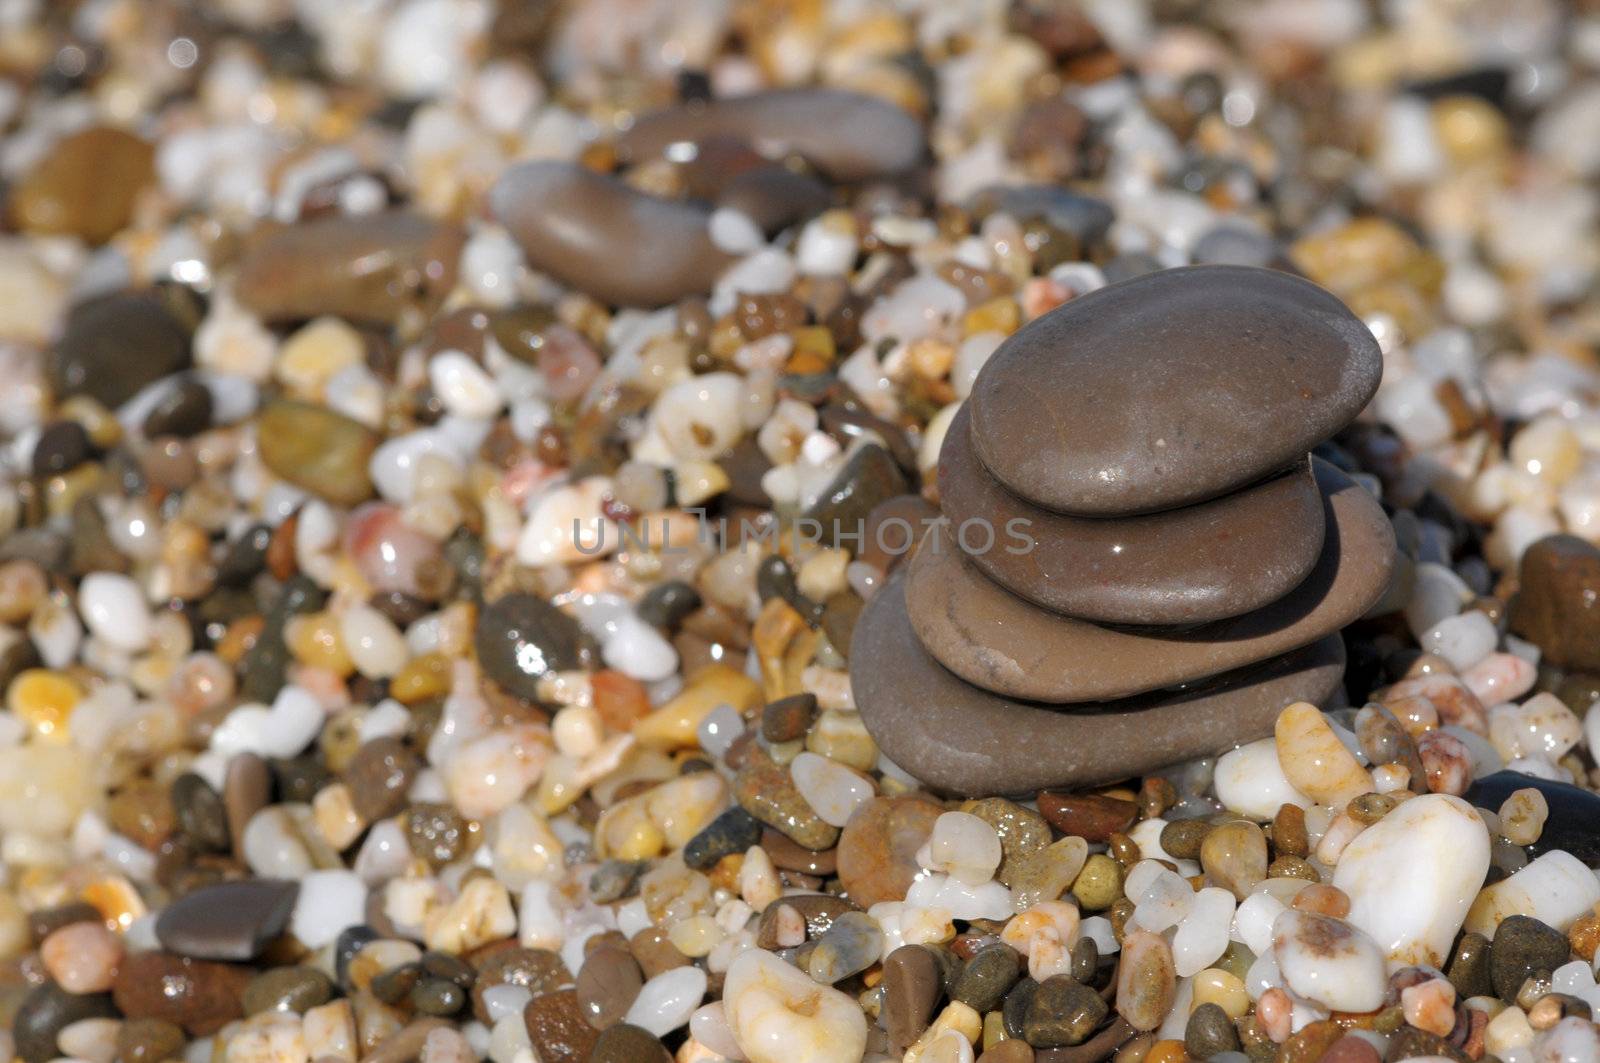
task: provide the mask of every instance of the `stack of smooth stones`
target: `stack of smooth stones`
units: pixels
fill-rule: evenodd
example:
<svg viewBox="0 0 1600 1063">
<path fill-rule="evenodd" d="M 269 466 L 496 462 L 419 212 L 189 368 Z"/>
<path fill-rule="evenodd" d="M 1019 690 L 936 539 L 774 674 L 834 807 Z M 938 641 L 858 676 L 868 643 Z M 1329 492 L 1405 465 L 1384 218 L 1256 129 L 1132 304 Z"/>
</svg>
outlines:
<svg viewBox="0 0 1600 1063">
<path fill-rule="evenodd" d="M 984 367 L 942 444 L 937 481 L 943 518 L 870 603 L 856 629 L 851 655 L 854 695 L 867 727 L 893 762 L 931 787 L 963 794 L 1001 794 L 1107 782 L 1217 752 L 1271 733 L 1276 714 L 1293 701 L 1334 704 L 1342 697 L 1344 650 L 1338 632 L 1384 597 L 1394 570 L 1395 542 L 1389 520 L 1370 492 L 1309 451 L 1356 418 L 1379 385 L 1383 358 L 1371 332 L 1335 296 L 1292 274 L 1250 267 L 1200 266 L 1147 274 L 1071 301 L 1016 332 Z"/>
</svg>

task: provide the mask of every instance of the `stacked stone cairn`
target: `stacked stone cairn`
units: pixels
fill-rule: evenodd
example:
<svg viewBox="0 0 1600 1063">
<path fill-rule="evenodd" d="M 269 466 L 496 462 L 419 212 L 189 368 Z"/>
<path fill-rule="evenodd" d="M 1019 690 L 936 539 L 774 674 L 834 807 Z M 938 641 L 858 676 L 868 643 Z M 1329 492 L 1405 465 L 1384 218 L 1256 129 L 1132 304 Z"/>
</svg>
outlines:
<svg viewBox="0 0 1600 1063">
<path fill-rule="evenodd" d="M 984 366 L 942 444 L 937 481 L 943 518 L 868 604 L 855 631 L 850 656 L 856 701 L 869 730 L 889 759 L 930 787 L 968 796 L 1106 783 L 1219 752 L 1271 733 L 1276 714 L 1290 702 L 1340 703 L 1345 655 L 1339 631 L 1383 599 L 1396 566 L 1393 530 L 1374 494 L 1310 451 L 1357 417 L 1378 386 L 1383 359 L 1372 333 L 1336 297 L 1293 274 L 1251 267 L 1197 266 L 1146 274 L 1070 301 L 1014 333 Z"/>
</svg>

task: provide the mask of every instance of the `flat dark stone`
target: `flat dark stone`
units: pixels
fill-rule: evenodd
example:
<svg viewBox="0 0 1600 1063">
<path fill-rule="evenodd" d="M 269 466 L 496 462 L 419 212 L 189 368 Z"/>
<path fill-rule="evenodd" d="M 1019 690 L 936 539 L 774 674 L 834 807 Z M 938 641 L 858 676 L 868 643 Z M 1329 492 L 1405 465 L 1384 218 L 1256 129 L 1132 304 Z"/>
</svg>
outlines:
<svg viewBox="0 0 1600 1063">
<path fill-rule="evenodd" d="M 1464 796 L 1476 806 L 1495 812 L 1515 790 L 1530 788 L 1538 790 L 1545 798 L 1548 808 L 1548 817 L 1539 838 L 1526 849 L 1534 856 L 1556 849 L 1568 851 L 1590 867 L 1600 867 L 1600 795 L 1571 784 L 1539 778 L 1513 771 L 1499 771 L 1475 780 Z"/>
<path fill-rule="evenodd" d="M 188 366 L 190 359 L 190 338 L 188 330 L 154 292 L 122 292 L 97 297 L 74 306 L 67 316 L 64 332 L 47 359 L 47 370 L 58 398 L 77 393 L 88 394 L 114 410 L 148 384 Z"/>
<path fill-rule="evenodd" d="M 222 883 L 192 891 L 172 901 L 159 915 L 155 929 L 158 940 L 171 953 L 197 959 L 225 961 L 248 961 L 257 957 L 269 941 L 283 932 L 293 911 L 299 888 L 297 881 L 254 879 Z"/>
<path fill-rule="evenodd" d="M 758 144 L 771 155 L 798 154 L 836 181 L 863 180 L 905 172 L 921 162 L 927 149 L 921 123 L 906 110 L 873 96 L 843 90 L 802 88 L 774 90 L 680 105 L 644 115 L 616 140 L 616 148 L 626 158 L 634 162 L 656 160 L 672 145 L 730 138 Z"/>
<path fill-rule="evenodd" d="M 1280 709 L 1297 700 L 1325 703 L 1341 685 L 1344 662 L 1343 641 L 1334 636 L 1203 689 L 1063 709 L 994 695 L 964 682 L 930 657 L 913 632 L 905 605 L 902 577 L 896 576 L 871 599 L 856 630 L 850 660 L 873 662 L 852 672 L 853 689 L 863 721 L 886 756 L 922 782 L 941 791 L 970 796 L 1036 793 L 1039 789 L 1080 787 L 1111 782 L 1205 755 L 1212 755 L 1270 734 Z"/>
<path fill-rule="evenodd" d="M 964 407 L 953 420 L 941 451 L 938 478 L 942 510 L 958 533 L 956 542 L 987 577 L 1041 607 L 1080 619 L 1125 624 L 1189 624 L 1240 615 L 1280 599 L 1307 577 L 1321 553 L 1324 536 L 1324 505 L 1305 457 L 1290 472 L 1214 500 L 1156 514 L 1112 520 L 1068 516 L 1034 506 L 1006 490 L 976 461 L 967 432 L 968 414 Z"/>
<path fill-rule="evenodd" d="M 1159 271 L 1073 299 L 1011 335 L 981 370 L 970 397 L 972 443 L 980 460 L 1007 488 L 1045 508 L 1088 516 L 1119 516 L 1163 510 L 1213 498 L 1287 467 L 1353 419 L 1376 391 L 1383 367 L 1379 347 L 1367 327 L 1335 297 L 1305 280 L 1274 270 L 1229 266 L 1198 266 Z"/>
<path fill-rule="evenodd" d="M 1288 595 L 1254 612 L 1188 629 L 1110 628 L 1044 611 L 985 578 L 939 528 L 929 535 L 907 569 L 906 593 L 915 632 L 934 658 L 969 682 L 1006 696 L 1055 703 L 1085 702 L 1126 697 L 1232 671 L 1312 643 L 1362 616 L 1386 591 L 1394 566 L 1395 545 L 1391 524 L 1372 495 L 1329 464 L 1317 460 L 1314 471 L 1326 504 L 1326 532 L 1321 556 L 1311 574 Z"/>
</svg>

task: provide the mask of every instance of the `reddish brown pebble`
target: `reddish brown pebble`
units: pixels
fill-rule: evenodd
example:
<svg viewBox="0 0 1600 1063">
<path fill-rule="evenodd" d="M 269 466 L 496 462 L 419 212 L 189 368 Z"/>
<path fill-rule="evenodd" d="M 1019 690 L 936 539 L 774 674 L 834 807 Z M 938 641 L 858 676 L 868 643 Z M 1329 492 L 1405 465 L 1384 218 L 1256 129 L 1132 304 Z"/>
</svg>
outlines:
<svg viewBox="0 0 1600 1063">
<path fill-rule="evenodd" d="M 586 1063 L 597 1039 L 597 1031 L 586 1021 L 575 990 L 559 990 L 534 997 L 525 1008 L 524 1017 L 535 1056 L 542 1063 Z"/>
<path fill-rule="evenodd" d="M 1113 833 L 1125 832 L 1133 823 L 1138 814 L 1138 806 L 1134 802 L 1092 794 L 1064 794 L 1043 792 L 1038 795 L 1038 810 L 1051 825 L 1064 834 L 1079 836 L 1092 843 L 1107 842 Z"/>
<path fill-rule="evenodd" d="M 184 958 L 161 952 L 144 952 L 127 956 L 121 965 L 113 989 L 114 1002 L 125 1017 L 162 1019 L 184 1027 L 192 1036 L 204 1036 L 214 1032 L 230 1021 L 243 1016 L 242 993 L 251 976 L 250 969 L 222 963 Z"/>
</svg>

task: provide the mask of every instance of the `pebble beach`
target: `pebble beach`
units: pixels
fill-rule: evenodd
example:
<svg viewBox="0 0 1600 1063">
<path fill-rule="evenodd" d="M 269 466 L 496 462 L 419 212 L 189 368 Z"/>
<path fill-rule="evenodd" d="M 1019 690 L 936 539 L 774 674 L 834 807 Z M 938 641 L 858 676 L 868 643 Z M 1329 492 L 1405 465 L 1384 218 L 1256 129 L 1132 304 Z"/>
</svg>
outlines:
<svg viewBox="0 0 1600 1063">
<path fill-rule="evenodd" d="M 1600 4 L 1573 0 L 0 0 L 0 1063 L 1600 1063 Z"/>
</svg>

